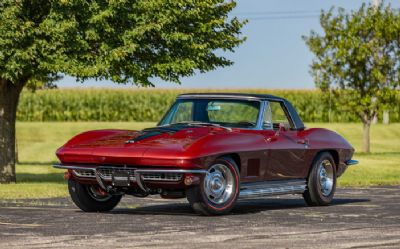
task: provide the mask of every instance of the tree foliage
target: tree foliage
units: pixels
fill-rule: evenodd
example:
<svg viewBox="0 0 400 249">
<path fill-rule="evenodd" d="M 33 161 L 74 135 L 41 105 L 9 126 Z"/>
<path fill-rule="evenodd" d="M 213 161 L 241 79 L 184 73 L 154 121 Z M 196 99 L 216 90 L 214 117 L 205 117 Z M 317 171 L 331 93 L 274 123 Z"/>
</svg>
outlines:
<svg viewBox="0 0 400 249">
<path fill-rule="evenodd" d="M 130 83 L 142 86 L 153 86 L 152 81 L 156 78 L 179 83 L 181 77 L 193 75 L 196 71 L 204 72 L 233 64 L 230 60 L 218 54 L 219 51 L 231 51 L 245 40 L 239 31 L 245 23 L 235 18 L 227 16 L 236 5 L 235 1 L 216 0 L 37 0 L 0 0 L 0 7 L 0 182 L 8 182 L 15 181 L 15 119 L 19 96 L 24 86 L 33 89 L 41 88 L 46 83 L 57 79 L 61 74 L 73 76 L 83 81 L 89 78 L 111 80 L 117 83 Z"/>
<path fill-rule="evenodd" d="M 377 7 L 370 5 L 363 4 L 359 10 L 347 13 L 343 8 L 336 9 L 332 7 L 328 12 L 322 11 L 320 18 L 320 23 L 324 32 L 319 34 L 313 30 L 309 36 L 304 38 L 310 50 L 315 56 L 311 66 L 311 72 L 318 87 L 325 91 L 331 90 L 342 110 L 354 112 L 361 120 L 368 130 L 372 120 L 382 106 L 389 105 L 394 101 L 395 91 L 399 85 L 400 67 L 400 11 L 392 9 L 390 5 L 381 4 Z M 365 144 L 364 149 L 369 151 L 369 146 Z"/>
<path fill-rule="evenodd" d="M 216 55 L 216 50 L 232 50 L 244 40 L 239 35 L 243 23 L 235 18 L 229 20 L 228 13 L 236 6 L 234 1 L 228 2 L 221 0 L 200 1 L 196 0 L 98 0 L 94 1 L 80 0 L 3 0 L 0 4 L 0 77 L 13 82 L 32 78 L 41 79 L 61 72 L 84 80 L 88 78 L 109 79 L 119 83 L 132 83 L 145 86 L 152 85 L 151 79 L 157 77 L 168 81 L 179 82 L 179 77 L 192 75 L 195 71 L 205 72 L 220 66 L 229 66 L 232 62 L 221 56 Z"/>
</svg>

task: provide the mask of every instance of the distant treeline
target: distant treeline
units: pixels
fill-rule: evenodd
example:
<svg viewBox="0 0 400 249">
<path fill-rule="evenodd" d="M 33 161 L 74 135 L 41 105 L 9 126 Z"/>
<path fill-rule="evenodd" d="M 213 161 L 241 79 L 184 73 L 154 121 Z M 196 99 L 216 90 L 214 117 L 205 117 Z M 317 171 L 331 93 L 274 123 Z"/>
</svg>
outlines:
<svg viewBox="0 0 400 249">
<path fill-rule="evenodd" d="M 137 89 L 132 90 L 120 89 L 50 89 L 48 90 L 39 90 L 34 93 L 28 91 L 24 91 L 21 96 L 17 116 L 17 120 L 22 121 L 158 121 L 171 105 L 178 94 L 188 92 L 211 92 L 206 90 L 191 90 L 145 89 L 141 90 Z M 339 110 L 335 106 L 335 100 L 333 96 L 329 96 L 329 93 L 324 93 L 318 90 L 289 90 L 247 89 L 236 90 L 228 89 L 226 90 L 217 90 L 220 92 L 236 92 L 270 94 L 280 96 L 288 99 L 295 106 L 304 122 L 359 122 L 358 118 L 353 112 Z M 389 108 L 391 122 L 400 122 L 400 103 L 394 103 Z M 378 117 L 381 121 L 382 113 L 382 109 Z"/>
</svg>

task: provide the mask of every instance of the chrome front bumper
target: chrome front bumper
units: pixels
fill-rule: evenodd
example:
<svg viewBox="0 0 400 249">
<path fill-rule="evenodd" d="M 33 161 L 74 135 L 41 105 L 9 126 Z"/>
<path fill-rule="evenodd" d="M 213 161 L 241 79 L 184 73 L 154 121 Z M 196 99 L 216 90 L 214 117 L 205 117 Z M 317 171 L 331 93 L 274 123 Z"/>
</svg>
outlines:
<svg viewBox="0 0 400 249">
<path fill-rule="evenodd" d="M 205 174 L 208 172 L 205 170 L 177 169 L 141 169 L 129 167 L 119 166 L 121 167 L 111 166 L 82 166 L 59 164 L 54 164 L 53 167 L 59 169 L 63 169 L 72 170 L 74 175 L 85 178 L 95 178 L 100 187 L 104 189 L 104 190 L 108 190 L 104 181 L 112 179 L 111 177 L 103 173 L 105 169 L 106 170 L 111 172 L 124 170 L 129 172 L 129 178 L 130 182 L 136 182 L 140 189 L 147 193 L 150 189 L 145 185 L 145 181 L 156 181 L 160 179 L 151 176 L 151 174 Z M 85 172 L 92 172 L 92 174 L 87 174 L 83 175 L 76 172 L 80 171 Z M 171 180 L 163 180 L 166 181 L 172 181 L 181 180 L 175 177 L 170 177 Z"/>
</svg>

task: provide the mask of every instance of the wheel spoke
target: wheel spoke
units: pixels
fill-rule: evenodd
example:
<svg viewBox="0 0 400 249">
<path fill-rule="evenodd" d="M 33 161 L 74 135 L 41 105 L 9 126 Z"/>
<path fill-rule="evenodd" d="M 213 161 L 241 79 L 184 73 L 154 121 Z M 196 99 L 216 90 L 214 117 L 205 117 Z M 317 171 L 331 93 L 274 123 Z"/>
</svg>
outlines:
<svg viewBox="0 0 400 249">
<path fill-rule="evenodd" d="M 332 163 L 328 160 L 323 160 L 320 164 L 318 170 L 318 180 L 322 194 L 325 196 L 327 196 L 331 194 L 333 187 L 333 167 Z"/>
<path fill-rule="evenodd" d="M 219 204 L 225 203 L 232 196 L 234 183 L 234 179 L 233 175 L 226 165 L 220 164 L 216 164 L 209 169 L 207 174 L 204 180 L 204 189 L 207 197 L 212 203 Z"/>
</svg>

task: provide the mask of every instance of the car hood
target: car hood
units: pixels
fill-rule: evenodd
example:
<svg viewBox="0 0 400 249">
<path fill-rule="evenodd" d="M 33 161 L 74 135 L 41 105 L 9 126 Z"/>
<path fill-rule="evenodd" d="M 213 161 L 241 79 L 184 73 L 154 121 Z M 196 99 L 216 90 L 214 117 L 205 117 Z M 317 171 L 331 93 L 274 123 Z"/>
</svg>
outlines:
<svg viewBox="0 0 400 249">
<path fill-rule="evenodd" d="M 57 151 L 57 155 L 63 163 L 119 164 L 140 164 L 147 158 L 151 158 L 155 160 L 159 158 L 175 160 L 187 156 L 191 146 L 200 140 L 208 136 L 229 132 L 227 129 L 215 127 L 197 127 L 193 128 L 183 127 L 171 129 L 155 127 L 141 131 L 121 130 L 103 130 L 91 131 L 80 134 L 73 138 Z"/>
</svg>

